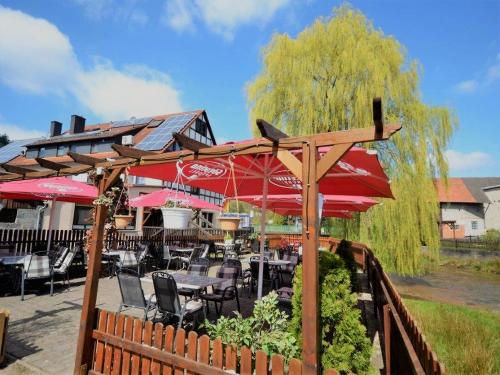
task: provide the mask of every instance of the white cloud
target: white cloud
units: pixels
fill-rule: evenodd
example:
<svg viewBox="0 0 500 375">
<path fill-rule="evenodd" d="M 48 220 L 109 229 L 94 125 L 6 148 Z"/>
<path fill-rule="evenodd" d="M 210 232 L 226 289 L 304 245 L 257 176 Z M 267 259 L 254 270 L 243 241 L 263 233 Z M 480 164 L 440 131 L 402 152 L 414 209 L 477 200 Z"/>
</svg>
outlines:
<svg viewBox="0 0 500 375">
<path fill-rule="evenodd" d="M 162 22 L 175 30 L 179 32 L 188 31 L 194 31 L 193 15 L 192 12 L 191 5 L 189 2 L 182 0 L 170 0 L 165 2 L 165 7 L 164 14 L 162 18 Z"/>
<path fill-rule="evenodd" d="M 12 88 L 37 94 L 54 93 L 62 94 L 74 78 L 74 72 L 80 69 L 78 62 L 74 54 L 72 46 L 68 38 L 58 30 L 56 26 L 43 19 L 33 17 L 24 13 L 0 6 L 0 80 Z"/>
<path fill-rule="evenodd" d="M 0 134 L 7 134 L 10 140 L 16 140 L 25 139 L 38 138 L 47 135 L 42 132 L 37 130 L 29 129 L 15 125 L 9 124 L 4 124 L 0 123 Z"/>
<path fill-rule="evenodd" d="M 200 18 L 214 32 L 229 40 L 232 39 L 237 28 L 242 25 L 254 23 L 265 23 L 272 19 L 277 11 L 289 4 L 290 0 L 241 0 L 237 1 L 229 0 L 195 0 L 191 1 L 167 0 L 165 8 L 166 10 L 165 18 L 167 24 L 178 31 L 182 31 L 193 27 L 193 18 Z"/>
<path fill-rule="evenodd" d="M 469 153 L 452 150 L 450 149 L 445 152 L 445 156 L 448 162 L 451 171 L 464 171 L 486 166 L 491 164 L 493 161 L 492 156 L 484 152 L 478 151 L 469 152 Z"/>
<path fill-rule="evenodd" d="M 27 14 L 0 6 L 0 81 L 18 91 L 39 94 L 73 95 L 93 113 L 105 120 L 114 120 L 137 116 L 160 114 L 182 110 L 179 95 L 168 75 L 143 65 L 129 65 L 117 70 L 108 60 L 98 59 L 90 69 L 84 69 L 78 61 L 68 37 L 46 20 L 35 18 Z"/>
<path fill-rule="evenodd" d="M 476 90 L 478 86 L 478 82 L 475 80 L 467 80 L 459 83 L 455 86 L 456 91 L 460 93 L 472 93 Z"/>
</svg>

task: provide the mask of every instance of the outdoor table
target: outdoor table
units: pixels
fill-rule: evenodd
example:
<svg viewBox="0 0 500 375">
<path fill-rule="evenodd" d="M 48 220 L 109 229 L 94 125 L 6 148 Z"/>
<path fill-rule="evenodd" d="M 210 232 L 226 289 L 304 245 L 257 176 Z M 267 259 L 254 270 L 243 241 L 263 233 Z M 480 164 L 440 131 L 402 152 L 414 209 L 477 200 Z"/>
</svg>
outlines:
<svg viewBox="0 0 500 375">
<path fill-rule="evenodd" d="M 0 258 L 0 263 L 11 268 L 21 267 L 21 300 L 24 300 L 24 265 L 26 256 L 3 256 L 1 257 Z M 13 280 L 16 277 L 15 274 L 12 274 Z M 15 285 L 15 280 L 14 282 L 14 287 Z M 16 292 L 17 290 L 13 291 Z"/>
<path fill-rule="evenodd" d="M 190 274 L 178 273 L 171 273 L 171 274 L 176 282 L 178 288 L 184 288 L 193 290 L 197 299 L 199 291 L 209 286 L 219 284 L 227 280 L 222 278 L 221 278 Z M 142 277 L 141 281 L 149 283 L 153 283 L 153 279 L 150 277 Z"/>
</svg>

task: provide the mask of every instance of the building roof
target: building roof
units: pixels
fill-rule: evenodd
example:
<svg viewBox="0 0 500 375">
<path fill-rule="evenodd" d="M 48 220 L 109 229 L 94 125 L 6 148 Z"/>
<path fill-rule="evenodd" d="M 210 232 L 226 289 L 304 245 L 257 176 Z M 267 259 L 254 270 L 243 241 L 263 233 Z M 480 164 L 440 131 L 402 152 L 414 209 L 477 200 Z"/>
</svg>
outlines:
<svg viewBox="0 0 500 375">
<path fill-rule="evenodd" d="M 489 203 L 489 200 L 483 189 L 500 184 L 500 177 L 470 177 L 466 178 L 448 178 L 448 189 L 442 180 L 436 180 L 435 183 L 438 193 L 439 201 L 442 203 L 472 203 L 476 204 L 481 203 Z"/>
</svg>

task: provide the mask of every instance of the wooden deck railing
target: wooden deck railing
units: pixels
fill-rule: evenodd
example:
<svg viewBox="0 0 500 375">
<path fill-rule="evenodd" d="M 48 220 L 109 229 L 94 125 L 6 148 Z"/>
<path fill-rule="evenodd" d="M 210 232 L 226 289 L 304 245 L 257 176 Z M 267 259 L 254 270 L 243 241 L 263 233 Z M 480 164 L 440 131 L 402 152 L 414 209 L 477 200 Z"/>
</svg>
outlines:
<svg viewBox="0 0 500 375">
<path fill-rule="evenodd" d="M 220 339 L 212 340 L 206 335 L 199 337 L 197 333 L 192 331 L 187 334 L 183 329 L 175 329 L 171 326 L 164 327 L 161 323 L 154 324 L 150 321 L 145 321 L 141 319 L 102 310 L 98 311 L 97 327 L 93 330 L 92 337 L 94 341 L 94 353 L 92 367 L 88 374 L 185 374 L 231 374 L 238 373 L 244 375 L 261 374 L 284 375 L 298 375 L 302 373 L 302 361 L 293 358 L 286 365 L 283 357 L 279 355 L 274 355 L 270 358 L 262 351 L 257 351 L 254 356 L 248 347 L 239 348 L 223 345 Z M 326 375 L 339 375 L 335 370 L 327 370 Z"/>
</svg>

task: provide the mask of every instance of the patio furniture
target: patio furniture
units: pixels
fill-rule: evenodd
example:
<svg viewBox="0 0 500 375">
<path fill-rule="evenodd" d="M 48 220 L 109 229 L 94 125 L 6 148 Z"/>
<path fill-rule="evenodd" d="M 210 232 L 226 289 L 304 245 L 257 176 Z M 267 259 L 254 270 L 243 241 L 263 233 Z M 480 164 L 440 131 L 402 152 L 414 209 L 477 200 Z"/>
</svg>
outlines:
<svg viewBox="0 0 500 375">
<path fill-rule="evenodd" d="M 244 288 L 250 287 L 250 280 L 251 276 L 250 269 L 247 269 L 243 270 L 242 263 L 239 259 L 235 259 L 229 258 L 223 262 L 222 266 L 231 267 L 235 267 L 239 269 L 239 272 L 237 280 L 237 286 L 241 285 L 242 290 Z"/>
<path fill-rule="evenodd" d="M 147 264 L 149 260 L 150 250 L 150 246 L 147 244 L 141 243 L 137 245 L 137 254 L 136 252 L 137 260 L 137 269 L 139 274 L 141 274 L 141 266 Z"/>
<path fill-rule="evenodd" d="M 73 249 L 69 250 L 67 247 L 63 253 L 64 257 L 59 257 L 51 268 L 51 278 L 50 295 L 53 296 L 54 276 L 57 275 L 64 275 L 63 282 L 63 287 L 67 281 L 68 290 L 70 286 L 69 269 L 73 261 L 75 256 L 80 249 L 80 245 L 76 245 Z"/>
<path fill-rule="evenodd" d="M 165 269 L 168 270 L 170 266 L 170 264 L 173 260 L 175 261 L 179 259 L 179 257 L 177 256 L 172 255 L 171 248 L 171 246 L 169 245 L 163 245 L 163 256 L 162 258 L 163 262 L 166 262 L 166 267 Z M 165 263 L 163 263 L 163 267 L 164 265 Z"/>
<path fill-rule="evenodd" d="M 223 258 L 223 262 L 225 262 L 230 259 L 239 260 L 239 256 L 236 252 L 232 251 L 226 251 L 224 254 Z"/>
<path fill-rule="evenodd" d="M 207 259 L 209 259 L 210 244 L 208 243 L 202 245 L 203 249 L 203 250 L 200 256 L 200 258 Z"/>
<path fill-rule="evenodd" d="M 159 311 L 163 316 L 163 320 L 169 320 L 174 317 L 177 318 L 177 328 L 183 327 L 184 320 L 187 318 L 193 318 L 193 326 L 196 327 L 196 314 L 201 312 L 203 312 L 203 305 L 201 301 L 189 300 L 188 298 L 183 305 L 180 301 L 176 282 L 173 276 L 165 272 L 160 271 L 152 273 L 152 277 L 157 303 L 157 308 L 155 312 L 154 319 Z"/>
<path fill-rule="evenodd" d="M 198 259 L 200 256 L 202 252 L 203 248 L 199 246 L 193 248 L 189 256 L 180 256 L 179 258 L 182 264 L 182 269 L 187 268 L 193 261 Z"/>
<path fill-rule="evenodd" d="M 138 269 L 138 261 L 136 255 L 134 251 L 124 250 L 118 250 L 118 260 L 115 264 L 115 273 L 120 270 L 125 269 Z"/>
<path fill-rule="evenodd" d="M 199 258 L 201 259 L 194 260 L 188 267 L 187 271 L 187 275 L 192 275 L 207 276 L 210 264 L 208 259 Z M 195 291 L 191 288 L 184 288 L 182 287 L 177 289 L 179 294 L 185 297 L 192 297 L 196 295 Z"/>
<path fill-rule="evenodd" d="M 268 258 L 264 257 L 263 262 L 263 282 L 268 282 L 273 290 L 277 284 L 278 279 L 277 276 L 277 272 L 271 271 L 270 267 L 270 263 Z M 250 293 L 253 293 L 254 285 L 258 285 L 259 270 L 259 266 L 260 256 L 252 256 L 250 259 L 250 271 L 251 275 L 250 282 Z"/>
<path fill-rule="evenodd" d="M 137 272 L 133 270 L 123 268 L 118 271 L 117 274 L 118 281 L 122 298 L 118 311 L 119 314 L 123 308 L 133 308 L 142 309 L 144 312 L 144 320 L 148 320 L 148 313 L 156 308 L 156 302 L 155 295 L 145 295 L 141 285 L 141 281 Z"/>
<path fill-rule="evenodd" d="M 21 300 L 24 300 L 24 296 L 25 286 L 26 281 L 39 280 L 48 280 L 51 276 L 51 271 L 49 257 L 46 255 L 38 255 L 41 253 L 33 253 L 33 254 L 25 256 L 23 260 L 23 265 L 21 283 Z"/>
<path fill-rule="evenodd" d="M 291 306 L 293 294 L 293 289 L 289 287 L 283 287 L 277 290 L 278 297 L 278 301 L 283 304 L 287 306 Z"/>
<path fill-rule="evenodd" d="M 227 266 L 221 266 L 217 273 L 217 277 L 220 278 L 225 279 L 225 281 L 216 286 L 212 286 L 213 293 L 202 294 L 200 297 L 206 301 L 206 309 L 208 314 L 209 308 L 209 303 L 210 301 L 214 302 L 217 317 L 221 316 L 224 301 L 236 299 L 238 312 L 240 312 L 240 306 L 237 288 L 237 282 L 238 276 L 242 269 L 234 266 L 231 267 Z"/>
<path fill-rule="evenodd" d="M 299 253 L 297 252 L 291 252 L 290 256 L 284 253 L 283 260 L 287 260 L 291 262 L 288 264 L 281 266 L 279 270 L 278 269 L 280 276 L 282 282 L 283 280 L 282 276 L 285 275 L 283 274 L 290 275 L 291 280 L 293 280 L 295 269 L 299 261 Z"/>
</svg>

